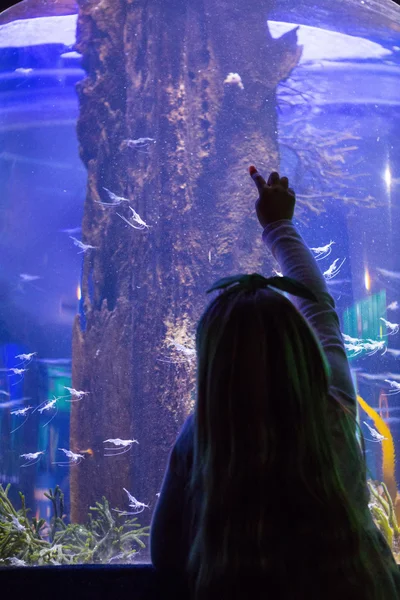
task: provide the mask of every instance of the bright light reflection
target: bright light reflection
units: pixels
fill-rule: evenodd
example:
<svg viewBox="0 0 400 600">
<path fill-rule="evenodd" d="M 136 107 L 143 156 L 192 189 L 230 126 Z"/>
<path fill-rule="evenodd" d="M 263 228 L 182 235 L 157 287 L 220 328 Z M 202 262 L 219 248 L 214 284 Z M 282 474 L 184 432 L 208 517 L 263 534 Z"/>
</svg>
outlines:
<svg viewBox="0 0 400 600">
<path fill-rule="evenodd" d="M 392 177 L 391 172 L 389 166 L 387 166 L 384 177 L 387 187 L 389 187 L 390 189 L 392 182 Z"/>
<path fill-rule="evenodd" d="M 371 285 L 371 281 L 369 272 L 367 266 L 365 269 L 364 277 L 364 281 L 365 287 L 367 291 L 370 291 Z"/>
<path fill-rule="evenodd" d="M 81 289 L 80 285 L 78 285 L 76 291 L 77 298 L 80 302 L 82 296 L 81 293 Z"/>
</svg>

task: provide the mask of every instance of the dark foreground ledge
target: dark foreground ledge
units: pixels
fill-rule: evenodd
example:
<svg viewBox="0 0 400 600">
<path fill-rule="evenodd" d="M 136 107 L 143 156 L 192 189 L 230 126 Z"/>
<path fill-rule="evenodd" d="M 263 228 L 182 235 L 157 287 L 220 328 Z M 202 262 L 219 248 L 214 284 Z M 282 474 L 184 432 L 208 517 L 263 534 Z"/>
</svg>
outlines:
<svg viewBox="0 0 400 600">
<path fill-rule="evenodd" d="M 136 565 L 100 566 L 96 565 L 68 566 L 25 567 L 0 569 L 0 588 L 5 598 L 11 597 L 38 600 L 189 600 L 189 593 L 178 576 L 160 574 L 149 564 Z"/>
<path fill-rule="evenodd" d="M 136 565 L 100 566 L 95 565 L 69 566 L 24 567 L 0 569 L 0 587 L 6 598 L 8 593 L 17 598 L 48 600 L 169 600 L 188 600 L 188 593 L 178 578 L 170 575 L 162 575 L 156 572 L 151 564 Z"/>
</svg>

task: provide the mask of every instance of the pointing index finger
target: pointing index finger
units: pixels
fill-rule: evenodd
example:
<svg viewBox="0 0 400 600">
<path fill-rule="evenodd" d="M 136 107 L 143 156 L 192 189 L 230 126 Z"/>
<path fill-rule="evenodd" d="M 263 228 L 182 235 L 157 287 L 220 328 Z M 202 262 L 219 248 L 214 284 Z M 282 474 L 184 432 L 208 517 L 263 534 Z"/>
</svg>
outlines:
<svg viewBox="0 0 400 600">
<path fill-rule="evenodd" d="M 260 175 L 255 166 L 254 167 L 253 165 L 249 167 L 249 172 L 259 191 L 266 185 L 266 182 L 264 178 Z"/>
</svg>

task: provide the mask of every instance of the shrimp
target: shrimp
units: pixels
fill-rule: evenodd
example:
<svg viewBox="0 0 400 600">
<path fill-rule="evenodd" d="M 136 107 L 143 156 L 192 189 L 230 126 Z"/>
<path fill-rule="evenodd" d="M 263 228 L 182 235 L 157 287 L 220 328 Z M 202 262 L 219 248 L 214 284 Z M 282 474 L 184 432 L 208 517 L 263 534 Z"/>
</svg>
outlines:
<svg viewBox="0 0 400 600">
<path fill-rule="evenodd" d="M 131 210 L 132 214 L 129 219 L 128 219 L 118 213 L 115 213 L 131 227 L 138 230 L 149 229 L 150 226 L 146 224 L 137 212 L 130 206 L 128 208 Z M 135 225 L 136 222 L 138 226 Z"/>
<path fill-rule="evenodd" d="M 134 509 L 134 512 L 121 511 L 117 509 L 113 509 L 120 514 L 125 515 L 138 514 L 142 512 L 145 508 L 149 508 L 149 505 L 147 505 L 139 501 L 131 495 L 127 489 L 123 488 L 123 490 L 127 493 L 129 501 L 129 506 Z"/>
<path fill-rule="evenodd" d="M 330 266 L 323 274 L 326 279 L 329 280 L 333 278 L 338 274 L 346 259 L 345 257 L 338 267 L 336 266 L 339 259 L 335 259 L 335 260 Z"/>
<path fill-rule="evenodd" d="M 28 406 L 21 409 L 18 409 L 10 412 L 11 415 L 20 416 L 24 416 L 34 407 L 30 406 Z M 22 423 L 22 424 L 17 427 L 9 433 L 13 433 L 23 426 L 30 416 L 28 414 Z"/>
<path fill-rule="evenodd" d="M 400 383 L 393 380 L 385 379 L 384 381 L 389 384 L 392 389 L 392 390 L 387 393 L 390 395 L 394 395 L 400 393 Z"/>
<path fill-rule="evenodd" d="M 352 337 L 342 333 L 342 336 L 345 341 L 344 345 L 346 350 L 349 352 L 354 352 L 353 356 L 357 355 L 366 350 L 368 355 L 373 355 L 379 350 L 383 350 L 384 355 L 387 349 L 385 346 L 385 340 L 373 340 L 369 339 L 365 340 Z"/>
<path fill-rule="evenodd" d="M 317 261 L 323 259 L 327 257 L 331 254 L 332 250 L 332 245 L 336 243 L 333 241 L 329 241 L 331 242 L 326 245 L 321 247 L 316 247 L 310 249 L 315 253 L 315 258 Z"/>
<path fill-rule="evenodd" d="M 388 329 L 390 330 L 388 334 L 386 335 L 394 335 L 398 333 L 399 331 L 399 324 L 393 323 L 392 323 L 381 317 L 380 320 L 382 320 Z"/>
<path fill-rule="evenodd" d="M 8 370 L 12 372 L 13 374 L 17 375 L 21 375 L 27 371 L 27 369 L 23 368 L 9 368 Z"/>
<path fill-rule="evenodd" d="M 151 142 L 155 143 L 157 141 L 153 138 L 147 137 L 142 137 L 135 139 L 126 139 L 121 142 L 120 149 L 122 150 L 125 148 L 131 148 L 144 153 L 148 153 L 148 151 L 142 149 L 148 147 Z"/>
<path fill-rule="evenodd" d="M 370 432 L 373 439 L 369 441 L 379 442 L 384 441 L 382 440 L 387 439 L 377 431 L 370 426 L 366 421 L 364 421 L 362 422 L 366 425 Z"/>
<path fill-rule="evenodd" d="M 33 357 L 33 356 L 37 355 L 37 352 L 33 352 L 31 353 L 23 353 L 15 356 L 15 358 L 17 358 L 24 361 L 31 361 Z"/>
<path fill-rule="evenodd" d="M 111 439 L 104 440 L 103 443 L 112 443 L 117 447 L 109 447 L 104 448 L 105 451 L 112 452 L 109 454 L 104 454 L 104 456 L 115 456 L 123 454 L 129 451 L 132 447 L 134 443 L 139 443 L 136 439 L 129 440 L 131 439 L 123 440 L 119 438 L 113 438 L 115 439 L 109 438 Z M 120 452 L 120 447 L 127 448 L 121 451 Z"/>
<path fill-rule="evenodd" d="M 398 301 L 394 301 L 387 306 L 387 310 L 398 310 L 400 307 Z"/>
<path fill-rule="evenodd" d="M 17 517 L 13 515 L 11 515 L 11 519 L 14 526 L 18 531 L 25 531 L 26 527 L 20 523 Z"/>
<path fill-rule="evenodd" d="M 101 205 L 102 207 L 107 208 L 118 206 L 123 203 L 125 202 L 129 204 L 130 200 L 124 197 L 120 196 L 119 196 L 114 193 L 104 186 L 103 188 L 107 193 L 111 201 L 112 202 L 94 201 L 97 203 Z"/>
<path fill-rule="evenodd" d="M 344 344 L 346 351 L 355 353 L 351 356 L 356 356 L 362 352 L 364 348 L 363 347 L 362 345 L 358 344 L 348 343 L 346 343 Z"/>
<path fill-rule="evenodd" d="M 60 462 L 56 462 L 52 464 L 56 464 L 60 466 L 65 466 L 79 464 L 85 458 L 83 454 L 75 453 L 70 450 L 65 449 L 63 448 L 59 448 L 59 450 L 64 452 L 66 456 L 70 459 L 70 461 Z"/>
<path fill-rule="evenodd" d="M 342 333 L 342 338 L 346 341 L 354 344 L 359 342 L 360 341 L 359 338 L 354 338 L 344 333 Z"/>
<path fill-rule="evenodd" d="M 59 398 L 54 397 L 54 399 L 46 402 L 40 409 L 38 406 L 37 410 L 42 414 L 45 411 L 49 410 L 54 407 L 58 399 Z M 41 406 L 40 404 L 39 406 Z"/>
<path fill-rule="evenodd" d="M 15 358 L 20 360 L 23 362 L 20 364 L 24 364 L 28 365 L 33 359 L 33 357 L 37 355 L 37 352 L 32 352 L 30 353 L 24 353 L 16 355 Z"/>
<path fill-rule="evenodd" d="M 72 236 L 69 236 L 77 247 L 81 248 L 82 252 L 77 253 L 79 254 L 84 253 L 88 251 L 90 249 L 96 249 L 98 248 L 89 244 L 84 244 L 83 242 Z"/>
<path fill-rule="evenodd" d="M 12 410 L 10 414 L 18 416 L 25 415 L 29 410 L 33 408 L 32 406 L 28 406 L 21 409 L 18 409 L 13 411 Z"/>
<path fill-rule="evenodd" d="M 81 400 L 84 396 L 89 394 L 89 392 L 77 390 L 76 389 L 65 386 L 63 387 L 68 390 L 71 396 L 76 398 L 76 400 L 67 400 L 71 402 L 72 402 Z"/>
<path fill-rule="evenodd" d="M 44 455 L 44 451 L 37 451 L 39 452 L 22 454 L 19 456 L 29 461 L 22 465 L 20 466 L 23 467 L 31 466 L 39 462 L 41 455 Z"/>
<path fill-rule="evenodd" d="M 53 400 L 46 401 L 39 405 L 39 406 L 33 411 L 34 413 L 37 409 L 41 415 L 44 411 L 52 410 L 51 409 L 55 407 L 57 402 L 61 397 L 55 397 L 55 395 Z M 56 411 L 52 418 L 46 423 L 41 427 L 44 427 L 50 423 L 55 417 L 58 412 L 58 407 L 56 407 Z"/>
<path fill-rule="evenodd" d="M 177 341 L 171 338 L 167 338 L 167 340 L 181 356 L 181 357 L 174 359 L 166 360 L 166 355 L 161 355 L 165 357 L 164 359 L 156 359 L 160 362 L 175 363 L 190 363 L 194 359 L 196 355 L 196 351 L 194 347 L 186 346 L 177 342 Z"/>
<path fill-rule="evenodd" d="M 15 376 L 13 375 L 20 376 L 20 379 L 11 385 L 18 385 L 23 379 L 23 374 L 28 370 L 24 368 L 20 368 L 12 367 L 10 368 L 1 368 L 0 371 L 2 372 L 6 372 L 10 373 L 10 377 Z"/>
</svg>

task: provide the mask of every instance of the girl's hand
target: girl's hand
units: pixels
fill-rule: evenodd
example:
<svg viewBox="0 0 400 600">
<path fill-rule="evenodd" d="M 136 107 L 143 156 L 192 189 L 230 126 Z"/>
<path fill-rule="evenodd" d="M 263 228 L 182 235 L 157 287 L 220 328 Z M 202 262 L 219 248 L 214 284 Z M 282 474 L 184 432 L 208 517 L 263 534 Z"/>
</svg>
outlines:
<svg viewBox="0 0 400 600">
<path fill-rule="evenodd" d="M 264 228 L 271 223 L 283 219 L 292 219 L 293 217 L 296 199 L 294 190 L 289 187 L 289 181 L 287 177 L 280 178 L 279 173 L 275 172 L 271 173 L 267 183 L 261 175 L 260 175 L 255 167 L 251 166 L 248 170 L 258 189 L 259 197 L 255 204 L 257 216 L 262 227 Z"/>
</svg>

